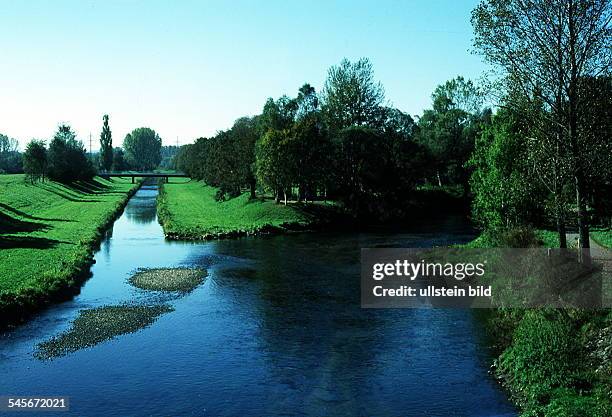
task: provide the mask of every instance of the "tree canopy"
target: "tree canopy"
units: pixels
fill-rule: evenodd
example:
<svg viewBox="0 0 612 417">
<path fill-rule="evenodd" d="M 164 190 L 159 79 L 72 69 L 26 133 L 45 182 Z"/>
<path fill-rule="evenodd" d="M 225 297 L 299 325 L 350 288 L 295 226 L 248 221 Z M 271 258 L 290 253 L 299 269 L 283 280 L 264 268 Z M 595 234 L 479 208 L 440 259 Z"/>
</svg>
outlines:
<svg viewBox="0 0 612 417">
<path fill-rule="evenodd" d="M 161 151 L 162 141 L 158 134 L 152 129 L 144 127 L 134 129 L 131 133 L 127 134 L 123 142 L 123 146 L 125 153 L 125 158 L 130 166 L 141 171 L 146 171 L 154 169 L 158 166 L 161 161 Z"/>
</svg>

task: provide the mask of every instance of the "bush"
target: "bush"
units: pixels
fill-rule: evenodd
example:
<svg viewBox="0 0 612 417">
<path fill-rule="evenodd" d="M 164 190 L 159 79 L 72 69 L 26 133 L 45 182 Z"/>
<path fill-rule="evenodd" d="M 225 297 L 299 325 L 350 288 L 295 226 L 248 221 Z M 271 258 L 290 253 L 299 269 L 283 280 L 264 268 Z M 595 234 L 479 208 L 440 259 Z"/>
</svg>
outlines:
<svg viewBox="0 0 612 417">
<path fill-rule="evenodd" d="M 558 389 L 553 392 L 551 401 L 545 408 L 544 415 L 548 417 L 603 417 L 611 415 L 604 410 L 604 405 L 592 397 L 588 397 L 582 396 L 571 390 L 567 389 Z"/>
<path fill-rule="evenodd" d="M 484 240 L 494 247 L 515 248 L 525 248 L 541 246 L 542 242 L 538 236 L 535 229 L 529 226 L 518 226 L 507 229 L 490 229 L 483 234 L 487 237 Z"/>
<path fill-rule="evenodd" d="M 500 358 L 499 365 L 499 372 L 508 380 L 511 389 L 525 403 L 534 405 L 549 403 L 548 393 L 554 388 L 571 386 L 574 381 L 574 374 L 577 352 L 575 347 L 577 338 L 570 322 L 561 312 L 548 312 L 533 310 L 525 313 L 513 335 L 512 345 L 504 351 Z"/>
</svg>

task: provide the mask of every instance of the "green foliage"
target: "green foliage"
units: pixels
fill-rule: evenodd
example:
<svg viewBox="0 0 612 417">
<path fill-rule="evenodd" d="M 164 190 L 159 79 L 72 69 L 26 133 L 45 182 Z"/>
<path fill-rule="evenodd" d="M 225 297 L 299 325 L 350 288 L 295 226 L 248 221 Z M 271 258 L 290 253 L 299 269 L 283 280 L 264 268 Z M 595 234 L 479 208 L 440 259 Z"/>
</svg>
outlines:
<svg viewBox="0 0 612 417">
<path fill-rule="evenodd" d="M 112 170 L 116 172 L 126 171 L 130 169 L 130 167 L 124 156 L 124 152 L 122 148 L 117 147 L 113 149 L 113 161 Z"/>
<path fill-rule="evenodd" d="M 547 312 L 536 310 L 526 312 L 513 334 L 512 345 L 504 351 L 499 360 L 499 372 L 506 377 L 514 393 L 519 396 L 521 401 L 529 405 L 537 405 L 547 402 L 546 395 L 554 388 L 571 386 L 575 381 L 574 375 L 577 350 L 575 341 L 576 335 L 569 320 L 560 312 Z"/>
<path fill-rule="evenodd" d="M 28 143 L 23 156 L 23 168 L 27 178 L 32 184 L 42 179 L 43 181 L 47 168 L 47 151 L 44 141 L 33 140 Z"/>
<path fill-rule="evenodd" d="M 180 147 L 176 145 L 171 145 L 169 146 L 161 146 L 161 161 L 159 165 L 159 169 L 166 170 L 176 170 L 176 157 L 179 152 Z"/>
<path fill-rule="evenodd" d="M 333 66 L 329 69 L 322 96 L 322 110 L 330 130 L 335 131 L 352 126 L 375 126 L 380 108 L 384 101 L 385 96 L 382 84 L 374 80 L 374 74 L 371 62 L 366 58 L 362 58 L 353 63 L 346 59 L 342 60 L 338 66 Z"/>
<path fill-rule="evenodd" d="M 583 396 L 578 394 L 574 391 L 569 389 L 558 389 L 553 391 L 550 402 L 547 406 L 543 408 L 543 414 L 547 417 L 605 417 L 609 416 L 610 409 L 605 411 L 606 405 L 602 402 L 598 401 L 598 399 L 590 396 Z"/>
<path fill-rule="evenodd" d="M 260 116 L 238 119 L 230 130 L 220 132 L 212 138 L 200 138 L 194 144 L 183 146 L 176 159 L 176 167 L 193 178 L 204 180 L 207 184 L 218 188 L 217 199 L 221 200 L 239 195 L 246 186 L 250 189 L 250 197 L 255 198 L 257 189 L 272 193 L 278 201 L 294 198 L 299 201 L 314 200 L 321 197 L 341 200 L 355 215 L 368 214 L 383 220 L 403 212 L 407 197 L 421 179 L 429 161 L 429 155 L 424 147 L 413 141 L 417 127 L 413 118 L 397 109 L 382 106 L 384 95 L 381 85 L 374 81 L 372 67 L 366 58 L 354 63 L 344 60 L 338 67 L 331 67 L 321 101 L 311 85 L 305 84 L 299 89 L 296 99 L 284 96 L 276 100 L 271 98 L 266 101 Z"/>
<path fill-rule="evenodd" d="M 9 174 L 22 172 L 22 160 L 21 155 L 18 151 L 18 143 L 16 139 L 10 138 L 4 134 L 0 134 L 0 174 L 5 173 L 9 173 Z"/>
<path fill-rule="evenodd" d="M 161 145 L 162 141 L 158 134 L 152 129 L 144 127 L 135 129 L 125 137 L 123 144 L 125 152 L 125 158 L 131 167 L 140 171 L 149 171 L 155 169 L 161 161 Z"/>
<path fill-rule="evenodd" d="M 501 109 L 493 118 L 491 124 L 484 126 L 482 133 L 477 138 L 474 152 L 468 163 L 473 169 L 470 182 L 473 199 L 472 208 L 474 217 L 483 229 L 488 230 L 500 229 L 517 227 L 535 221 L 539 216 L 543 202 L 537 181 L 532 177 L 527 160 L 527 146 L 525 136 L 519 131 L 513 114 Z"/>
<path fill-rule="evenodd" d="M 269 130 L 257 143 L 256 148 L 257 164 L 256 162 L 257 177 L 261 184 L 267 189 L 273 192 L 278 201 L 283 195 L 285 198 L 292 183 L 292 168 L 293 162 L 290 158 L 295 155 L 291 155 L 291 147 L 290 138 L 291 134 L 289 130 Z"/>
<path fill-rule="evenodd" d="M 426 147 L 433 160 L 433 171 L 425 174 L 429 176 L 435 176 L 433 180 L 441 186 L 443 183 L 460 184 L 464 187 L 464 193 L 467 193 L 467 185 L 469 174 L 465 166 L 474 148 L 474 143 L 483 125 L 489 124 L 490 110 L 480 111 L 482 100 L 480 93 L 470 80 L 466 81 L 463 77 L 458 77 L 437 87 L 432 96 L 432 109 L 425 110 L 418 124 L 417 141 Z"/>
<path fill-rule="evenodd" d="M 100 165 L 103 170 L 107 171 L 111 170 L 113 163 L 113 155 L 112 138 L 112 134 L 109 125 L 109 116 L 104 114 L 103 119 L 103 128 L 101 133 L 100 142 Z"/>
<path fill-rule="evenodd" d="M 53 180 L 65 183 L 81 180 L 89 180 L 94 177 L 95 172 L 83 146 L 82 142 L 76 139 L 76 135 L 68 125 L 60 125 L 56 133 L 49 146 L 47 157 L 48 159 L 48 176 Z"/>
</svg>

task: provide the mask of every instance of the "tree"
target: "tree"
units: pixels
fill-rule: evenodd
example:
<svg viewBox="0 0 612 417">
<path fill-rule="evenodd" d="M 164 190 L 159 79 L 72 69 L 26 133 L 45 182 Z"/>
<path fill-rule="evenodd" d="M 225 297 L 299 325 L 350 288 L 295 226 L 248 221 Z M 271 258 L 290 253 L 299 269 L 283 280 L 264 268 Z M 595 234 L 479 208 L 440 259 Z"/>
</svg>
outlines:
<svg viewBox="0 0 612 417">
<path fill-rule="evenodd" d="M 466 80 L 462 75 L 447 81 L 443 84 L 438 86 L 432 94 L 433 108 L 436 111 L 442 113 L 454 109 L 460 110 L 468 114 L 477 114 L 482 111 L 483 101 L 483 94 L 475 84 L 470 80 Z"/>
<path fill-rule="evenodd" d="M 379 109 L 385 98 L 384 90 L 381 83 L 375 81 L 372 65 L 367 58 L 362 58 L 353 63 L 346 59 L 342 60 L 338 66 L 333 66 L 329 69 L 322 96 L 322 109 L 327 123 L 332 131 L 337 131 L 350 126 L 368 126 L 372 127 L 376 120 Z"/>
<path fill-rule="evenodd" d="M 297 119 L 301 119 L 319 110 L 319 99 L 314 88 L 309 83 L 305 83 L 298 91 L 298 95 L 296 99 L 297 107 Z"/>
<path fill-rule="evenodd" d="M 230 131 L 231 140 L 235 142 L 236 162 L 235 169 L 241 183 L 248 186 L 250 191 L 250 198 L 253 199 L 256 197 L 256 183 L 255 150 L 255 144 L 258 138 L 258 122 L 257 118 L 242 117 L 236 120 Z"/>
<path fill-rule="evenodd" d="M 103 117 L 103 126 L 100 139 L 100 164 L 103 170 L 108 171 L 112 168 L 113 162 L 112 134 L 109 125 L 109 116 L 105 114 Z"/>
<path fill-rule="evenodd" d="M 437 87 L 432 95 L 432 109 L 425 110 L 423 116 L 419 119 L 417 141 L 427 148 L 433 159 L 433 168 L 438 185 L 442 186 L 444 182 L 452 184 L 461 184 L 464 188 L 464 193 L 467 193 L 469 174 L 464 166 L 473 151 L 475 139 L 479 131 L 479 126 L 489 118 L 490 110 L 482 110 L 482 97 L 476 86 L 470 81 L 460 76 Z"/>
<path fill-rule="evenodd" d="M 18 151 L 18 141 L 3 134 L 0 134 L 0 173 L 18 173 L 22 171 L 22 159 L 20 154 Z"/>
<path fill-rule="evenodd" d="M 290 140 L 290 130 L 274 130 L 270 129 L 257 141 L 256 148 L 256 172 L 257 178 L 265 188 L 273 192 L 277 203 L 283 196 L 285 204 L 287 203 L 287 198 L 292 182 L 291 161 L 286 157 L 290 154 L 289 150 Z"/>
<path fill-rule="evenodd" d="M 610 0 L 487 0 L 481 2 L 472 13 L 472 23 L 475 34 L 475 47 L 488 61 L 501 69 L 506 81 L 527 100 L 543 102 L 545 112 L 551 116 L 549 125 L 554 127 L 539 138 L 556 137 L 555 144 L 552 150 L 558 154 L 567 153 L 570 159 L 575 192 L 579 234 L 581 247 L 589 249 L 589 232 L 587 212 L 588 191 L 586 185 L 585 171 L 587 164 L 579 138 L 581 120 L 580 115 L 591 112 L 587 109 L 594 104 L 582 99 L 584 86 L 581 80 L 587 77 L 609 73 L 612 65 L 612 28 L 610 24 L 612 17 L 612 8 Z"/>
<path fill-rule="evenodd" d="M 123 145 L 126 159 L 131 166 L 140 171 L 145 171 L 155 169 L 161 161 L 161 147 L 162 141 L 158 134 L 152 129 L 144 127 L 135 129 L 125 137 Z"/>
<path fill-rule="evenodd" d="M 44 178 L 47 167 L 47 150 L 44 141 L 38 140 L 31 140 L 26 147 L 23 157 L 23 166 L 26 177 L 33 184 L 40 180 L 44 181 Z"/>
<path fill-rule="evenodd" d="M 113 159 L 112 170 L 119 172 L 128 170 L 130 168 L 125 158 L 123 149 L 119 147 L 115 147 L 113 150 Z"/>
<path fill-rule="evenodd" d="M 473 197 L 472 206 L 473 216 L 487 233 L 518 227 L 537 221 L 544 205 L 543 192 L 534 177 L 528 155 L 528 138 L 521 129 L 519 116 L 507 109 L 502 108 L 483 129 L 477 139 L 474 152 L 468 163 L 473 170 L 470 181 Z"/>
<path fill-rule="evenodd" d="M 92 178 L 95 173 L 92 164 L 88 158 L 84 147 L 82 143 L 76 139 L 76 135 L 68 125 L 60 125 L 54 137 L 49 146 L 48 155 L 48 175 L 51 179 L 65 183 L 80 180 L 88 180 Z"/>
<path fill-rule="evenodd" d="M 284 95 L 276 101 L 269 97 L 265 104 L 261 115 L 259 119 L 259 127 L 261 136 L 269 130 L 279 130 L 290 129 L 295 119 L 298 108 L 298 102 Z"/>
<path fill-rule="evenodd" d="M 295 123 L 290 132 L 288 138 L 287 154 L 284 159 L 291 176 L 293 184 L 298 186 L 298 200 L 311 199 L 316 195 L 318 188 L 326 188 L 330 180 L 333 161 L 333 148 L 329 137 L 317 113 L 313 111 L 303 116 L 299 121 Z"/>
</svg>

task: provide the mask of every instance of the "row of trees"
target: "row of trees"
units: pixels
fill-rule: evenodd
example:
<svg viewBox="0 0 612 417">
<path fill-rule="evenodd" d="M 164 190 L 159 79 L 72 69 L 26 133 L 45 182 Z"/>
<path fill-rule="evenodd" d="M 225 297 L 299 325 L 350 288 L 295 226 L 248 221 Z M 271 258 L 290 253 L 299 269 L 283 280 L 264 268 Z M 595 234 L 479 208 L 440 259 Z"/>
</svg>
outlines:
<svg viewBox="0 0 612 417">
<path fill-rule="evenodd" d="M 23 158 L 23 170 L 26 174 L 27 179 L 34 183 L 47 177 L 53 180 L 64 182 L 92 179 L 96 172 L 96 167 L 104 171 L 117 171 L 134 170 L 145 171 L 157 168 L 162 158 L 161 153 L 161 139 L 155 131 L 149 128 L 137 128 L 127 135 L 123 144 L 123 148 L 112 148 L 112 133 L 109 126 L 109 115 L 103 115 L 103 126 L 100 139 L 100 151 L 98 155 L 88 157 L 82 142 L 78 140 L 71 127 L 65 124 L 60 125 L 48 147 L 43 140 L 33 140 L 29 142 L 22 157 L 17 151 L 17 142 L 0 135 L 0 164 L 5 160 L 3 151 L 6 141 L 20 158 L 19 168 Z"/>
<path fill-rule="evenodd" d="M 545 214 L 554 217 L 562 247 L 566 247 L 566 225 L 570 219 L 575 219 L 582 248 L 589 248 L 589 224 L 593 219 L 609 217 L 611 172 L 612 138 L 612 66 L 612 7 L 609 0 L 588 0 L 508 1 L 488 0 L 481 3 L 472 13 L 476 50 L 499 71 L 495 91 L 501 91 L 500 110 L 478 141 L 470 164 L 475 170 L 472 180 L 475 216 L 485 229 L 496 230 L 540 222 L 539 217 Z"/>
<path fill-rule="evenodd" d="M 47 149 L 45 141 L 35 140 L 29 141 L 23 156 L 23 168 L 27 178 L 33 183 L 40 180 L 44 180 L 46 175 L 53 180 L 64 182 L 69 182 L 77 180 L 90 180 L 95 174 L 95 169 L 87 155 L 82 142 L 78 140 L 73 130 L 67 125 L 60 125 Z"/>
<path fill-rule="evenodd" d="M 416 184 L 434 176 L 440 181 L 467 183 L 467 174 L 456 175 L 450 171 L 461 169 L 472 148 L 477 123 L 480 119 L 480 110 L 470 113 L 480 95 L 471 83 L 461 78 L 454 80 L 434 94 L 434 107 L 419 124 L 411 116 L 387 104 L 383 87 L 375 80 L 371 63 L 364 58 L 354 62 L 344 60 L 329 70 L 323 91 L 319 95 L 309 83 L 302 86 L 295 97 L 284 96 L 276 100 L 269 98 L 258 116 L 239 118 L 231 128 L 210 138 L 200 138 L 193 144 L 182 147 L 177 158 L 177 168 L 220 189 L 218 198 L 233 197 L 248 188 L 253 198 L 258 190 L 271 193 L 278 201 L 293 198 L 299 201 L 323 197 L 337 199 L 356 214 L 369 213 L 380 215 L 396 214 Z M 459 109 L 449 101 L 464 94 L 471 107 Z M 433 139 L 434 131 L 443 132 L 449 136 L 443 146 Z M 437 106 L 444 95 L 448 103 Z M 445 160 L 445 155 L 453 155 L 453 160 Z"/>
<path fill-rule="evenodd" d="M 135 129 L 131 132 L 127 134 L 123 142 L 123 149 L 119 148 L 113 148 L 112 139 L 112 134 L 109 124 L 109 115 L 103 115 L 103 126 L 100 138 L 100 143 L 99 166 L 104 171 L 121 171 L 129 169 L 144 171 L 151 170 L 157 168 L 162 159 L 162 141 L 158 134 L 153 130 L 145 127 Z"/>
</svg>

